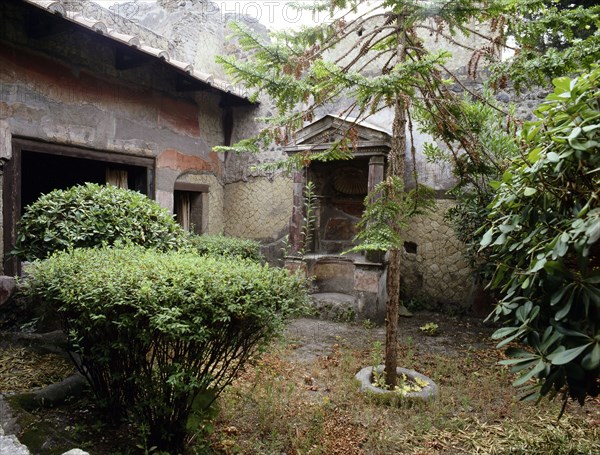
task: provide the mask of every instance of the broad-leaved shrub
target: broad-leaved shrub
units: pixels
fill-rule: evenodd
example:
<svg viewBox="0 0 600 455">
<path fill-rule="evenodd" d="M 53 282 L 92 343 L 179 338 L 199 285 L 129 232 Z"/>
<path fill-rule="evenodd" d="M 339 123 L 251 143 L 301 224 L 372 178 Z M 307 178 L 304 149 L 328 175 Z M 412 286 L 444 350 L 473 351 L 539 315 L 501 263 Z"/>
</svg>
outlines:
<svg viewBox="0 0 600 455">
<path fill-rule="evenodd" d="M 305 283 L 299 276 L 248 260 L 201 257 L 192 253 L 174 251 L 163 253 L 137 246 L 119 248 L 78 249 L 54 254 L 50 258 L 30 264 L 22 292 L 58 309 L 79 369 L 91 385 L 97 397 L 114 421 L 127 416 L 149 431 L 147 444 L 176 453 L 181 453 L 186 435 L 198 428 L 211 404 L 253 354 L 281 330 L 285 319 L 306 303 Z"/>
<path fill-rule="evenodd" d="M 109 185 L 87 183 L 64 190 L 55 190 L 42 196 L 26 208 L 19 222 L 16 243 L 13 253 L 25 260 L 43 259 L 53 252 L 70 248 L 91 247 L 122 241 L 165 250 L 182 246 L 185 242 L 186 234 L 167 210 L 163 208 L 143 194 Z"/>
<path fill-rule="evenodd" d="M 522 342 L 527 349 L 513 348 L 508 350 L 509 359 L 502 363 L 513 365 L 513 371 L 522 373 L 515 385 L 527 385 L 536 380 L 530 396 L 561 394 L 565 401 L 570 397 L 583 404 L 587 396 L 597 396 L 600 392 L 600 87 L 600 67 L 573 80 L 567 77 L 554 79 L 555 90 L 536 110 L 538 120 L 525 125 L 522 134 L 523 158 L 515 159 L 500 181 L 493 184 L 497 193 L 490 206 L 490 227 L 480 242 L 496 265 L 492 284 L 503 296 L 495 311 L 496 318 L 505 322 L 505 326 L 493 335 L 503 345 L 516 341 Z"/>
</svg>

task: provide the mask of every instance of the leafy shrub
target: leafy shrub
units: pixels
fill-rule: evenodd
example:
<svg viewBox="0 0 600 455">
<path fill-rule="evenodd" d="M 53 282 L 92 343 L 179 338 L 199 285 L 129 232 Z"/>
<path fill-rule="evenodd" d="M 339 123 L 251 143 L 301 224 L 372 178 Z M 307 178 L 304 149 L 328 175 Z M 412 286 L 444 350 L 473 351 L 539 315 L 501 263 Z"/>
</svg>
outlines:
<svg viewBox="0 0 600 455">
<path fill-rule="evenodd" d="M 30 264 L 22 292 L 30 298 L 45 302 L 58 310 L 72 349 L 79 360 L 75 363 L 91 385 L 101 405 L 105 407 L 113 422 L 128 415 L 142 428 L 148 428 L 148 445 L 181 453 L 187 433 L 195 430 L 207 415 L 210 405 L 252 355 L 281 329 L 285 320 L 306 300 L 303 280 L 282 270 L 245 260 L 216 259 L 179 251 L 162 253 L 135 245 L 122 248 L 78 249 L 54 254 L 48 259 Z"/>
<path fill-rule="evenodd" d="M 185 233 L 168 212 L 146 196 L 134 191 L 121 189 L 111 185 L 100 186 L 96 184 L 89 183 L 64 190 L 55 190 L 42 196 L 27 208 L 19 223 L 17 239 L 13 253 L 25 260 L 43 259 L 53 252 L 70 248 L 93 247 L 105 243 L 110 245 L 120 240 L 165 250 L 183 245 L 185 241 Z"/>
<path fill-rule="evenodd" d="M 222 257 L 226 257 L 231 258 L 236 257 L 249 259 L 257 262 L 261 261 L 260 244 L 256 241 L 232 237 L 228 237 L 221 235 L 192 235 L 189 239 L 192 250 L 203 256 Z"/>
<path fill-rule="evenodd" d="M 532 377 L 540 380 L 530 396 L 563 393 L 564 403 L 570 397 L 583 404 L 587 395 L 597 396 L 600 391 L 600 242 L 600 67 L 576 79 L 562 78 L 554 80 L 555 90 L 536 111 L 539 120 L 526 124 L 522 133 L 522 141 L 528 154 L 523 158 L 515 160 L 500 182 L 493 184 L 498 193 L 490 206 L 492 227 L 482 236 L 481 245 L 490 251 L 496 267 L 492 283 L 504 296 L 495 310 L 495 317 L 507 323 L 493 335 L 503 346 L 514 340 L 523 342 L 529 349 L 509 349 L 506 364 L 513 365 L 513 371 L 522 373 L 515 385 L 527 384 Z"/>
<path fill-rule="evenodd" d="M 481 230 L 488 222 L 488 218 L 490 211 L 488 206 L 493 198 L 492 191 L 486 192 L 483 191 L 473 192 L 458 190 L 453 192 L 456 194 L 456 205 L 450 208 L 444 218 L 450 222 L 454 230 L 457 239 L 464 243 L 465 247 L 464 256 L 473 271 L 474 277 L 477 283 L 489 283 L 494 270 L 493 262 L 489 260 L 489 256 L 488 251 L 480 251 Z"/>
</svg>

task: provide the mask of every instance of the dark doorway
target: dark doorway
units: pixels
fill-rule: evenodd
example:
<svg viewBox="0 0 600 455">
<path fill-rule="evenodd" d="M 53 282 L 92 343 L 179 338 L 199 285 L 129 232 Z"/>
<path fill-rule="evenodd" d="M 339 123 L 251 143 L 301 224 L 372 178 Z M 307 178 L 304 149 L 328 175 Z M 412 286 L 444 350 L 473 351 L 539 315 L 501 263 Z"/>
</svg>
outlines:
<svg viewBox="0 0 600 455">
<path fill-rule="evenodd" d="M 357 233 L 357 225 L 364 211 L 364 202 L 368 189 L 368 177 L 369 171 L 367 159 L 356 158 L 348 161 L 318 162 L 311 164 L 308 179 L 314 183 L 318 207 L 315 207 L 315 220 L 314 233 L 312 237 L 312 245 L 307 245 L 308 251 L 319 254 L 340 254 L 355 245 L 354 237 Z"/>
<path fill-rule="evenodd" d="M 174 214 L 179 224 L 186 230 L 199 235 L 202 234 L 202 212 L 203 208 L 201 192 L 185 191 L 174 190 Z"/>
<path fill-rule="evenodd" d="M 179 181 L 175 183 L 173 195 L 174 195 L 174 214 L 179 224 L 186 230 L 199 235 L 203 233 L 207 223 L 206 217 L 208 212 L 208 193 L 209 189 L 208 185 L 189 183 Z"/>
<path fill-rule="evenodd" d="M 47 144 L 17 138 L 13 143 L 13 156 L 5 168 L 3 183 L 4 246 L 4 274 L 19 274 L 20 264 L 13 258 L 7 257 L 7 253 L 14 247 L 17 223 L 25 207 L 33 202 L 41 195 L 56 189 L 63 189 L 86 182 L 103 184 L 112 179 L 120 177 L 119 186 L 130 188 L 152 197 L 154 196 L 153 186 L 154 158 L 131 156 L 52 144 Z"/>
<path fill-rule="evenodd" d="M 147 169 L 143 167 L 123 164 L 118 165 L 108 162 L 69 156 L 64 156 L 34 152 L 23 150 L 21 158 L 21 209 L 35 201 L 41 194 L 45 194 L 55 189 L 64 189 L 87 182 L 102 184 L 107 183 L 107 169 L 125 171 L 127 176 L 127 188 L 147 194 Z"/>
</svg>

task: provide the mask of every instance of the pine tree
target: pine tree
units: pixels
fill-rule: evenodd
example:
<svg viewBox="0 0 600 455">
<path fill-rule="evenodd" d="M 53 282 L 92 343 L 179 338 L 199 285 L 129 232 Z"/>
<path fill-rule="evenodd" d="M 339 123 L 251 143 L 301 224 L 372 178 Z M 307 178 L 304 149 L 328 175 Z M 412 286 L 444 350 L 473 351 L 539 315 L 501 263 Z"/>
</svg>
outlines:
<svg viewBox="0 0 600 455">
<path fill-rule="evenodd" d="M 253 151 L 267 146 L 273 141 L 288 144 L 294 131 L 302 127 L 304 122 L 312 119 L 317 108 L 342 97 L 351 100 L 347 112 L 356 114 L 356 121 L 360 122 L 384 108 L 391 108 L 394 112 L 391 149 L 389 153 L 386 180 L 369 196 L 373 202 L 366 207 L 358 249 L 388 251 L 386 338 L 385 368 L 387 385 L 393 389 L 396 383 L 397 349 L 397 324 L 400 299 L 400 264 L 401 232 L 409 216 L 430 207 L 423 188 L 417 184 L 414 191 L 404 192 L 406 151 L 409 147 L 406 131 L 412 133 L 411 111 L 423 108 L 438 115 L 450 114 L 451 110 L 439 103 L 455 98 L 448 89 L 444 78 L 453 77 L 443 66 L 450 56 L 446 51 L 432 52 L 425 47 L 417 32 L 421 30 L 451 38 L 456 33 L 470 34 L 473 22 L 485 20 L 495 11 L 491 2 L 486 10 L 469 0 L 439 2 L 408 0 L 395 0 L 382 3 L 351 21 L 344 14 L 331 23 L 292 32 L 275 33 L 271 42 L 265 41 L 240 25 L 235 25 L 234 32 L 241 45 L 253 53 L 250 61 L 242 61 L 228 56 L 220 59 L 230 74 L 250 88 L 271 98 L 278 110 L 278 115 L 266 120 L 266 127 L 257 137 L 237 146 Z M 450 134 L 456 129 L 453 139 L 449 141 L 456 148 L 456 141 L 471 150 L 469 135 L 458 135 L 459 121 L 451 122 L 438 118 Z M 336 11 L 357 8 L 363 1 L 335 0 L 315 6 Z M 285 165 L 299 168 L 308 161 L 323 157 L 294 156 Z M 331 50 L 343 45 L 348 46 L 350 50 L 335 58 L 331 56 Z M 348 147 L 344 137 L 332 147 L 331 154 Z M 495 46 L 494 41 L 486 40 L 486 47 Z"/>
<path fill-rule="evenodd" d="M 264 120 L 265 128 L 255 137 L 236 144 L 231 150 L 257 152 L 273 143 L 288 144 L 293 140 L 293 133 L 313 119 L 319 108 L 342 98 L 350 101 L 345 112 L 361 122 L 382 109 L 393 109 L 392 142 L 386 179 L 370 194 L 360 227 L 358 248 L 388 251 L 387 309 L 385 370 L 387 386 L 393 387 L 396 379 L 396 338 L 400 285 L 400 264 L 401 232 L 409 216 L 429 207 L 423 189 L 418 183 L 414 191 L 404 192 L 405 150 L 415 151 L 412 143 L 413 117 L 417 117 L 423 129 L 446 144 L 446 151 L 430 146 L 431 155 L 446 156 L 453 162 L 462 187 L 482 194 L 488 191 L 488 181 L 507 167 L 507 154 L 518 151 L 514 119 L 479 93 L 472 93 L 444 66 L 451 56 L 448 52 L 427 50 L 418 32 L 425 32 L 460 46 L 460 36 L 477 35 L 483 44 L 472 49 L 469 74 L 474 77 L 483 63 L 496 62 L 494 81 L 497 88 L 512 80 L 519 86 L 527 82 L 544 83 L 560 69 L 571 70 L 582 60 L 586 64 L 598 60 L 598 7 L 576 8 L 538 0 L 386 0 L 351 19 L 353 13 L 370 2 L 359 0 L 327 0 L 314 5 L 315 10 L 348 11 L 330 23 L 298 30 L 274 33 L 268 42 L 240 25 L 234 25 L 234 35 L 252 57 L 246 62 L 232 57 L 221 57 L 220 61 L 237 82 L 242 82 L 258 96 L 266 96 L 274 102 L 278 114 Z M 351 138 L 345 137 L 334 143 L 327 153 L 298 154 L 273 167 L 299 169 L 313 160 L 346 158 L 353 147 Z M 508 32 L 516 42 L 511 46 L 517 53 L 510 63 L 500 63 L 501 52 L 506 47 Z M 462 99 L 449 89 L 449 82 L 462 86 L 468 97 Z M 493 123 L 506 126 L 481 134 L 480 125 Z M 536 49 L 532 44 L 541 40 L 548 45 L 543 49 Z M 592 32 L 584 35 L 570 32 L 581 27 Z M 557 36 L 562 40 L 558 49 L 550 38 Z M 337 48 L 350 49 L 336 56 L 332 51 Z M 526 58 L 535 59 L 533 67 Z M 566 28 L 560 21 L 567 17 Z"/>
</svg>

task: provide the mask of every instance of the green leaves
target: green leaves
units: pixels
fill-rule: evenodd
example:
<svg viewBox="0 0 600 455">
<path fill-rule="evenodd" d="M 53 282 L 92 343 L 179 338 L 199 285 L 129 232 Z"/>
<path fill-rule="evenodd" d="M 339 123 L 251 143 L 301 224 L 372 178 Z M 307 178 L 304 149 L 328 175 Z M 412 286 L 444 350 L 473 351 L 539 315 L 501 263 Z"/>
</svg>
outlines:
<svg viewBox="0 0 600 455">
<path fill-rule="evenodd" d="M 494 227 L 492 227 L 486 231 L 481 240 L 480 243 L 481 248 L 484 248 L 491 244 L 492 242 L 494 231 Z"/>
<path fill-rule="evenodd" d="M 593 346 L 592 350 L 583 358 L 581 363 L 582 367 L 586 370 L 597 370 L 600 366 L 600 342 L 596 342 Z"/>
<path fill-rule="evenodd" d="M 521 385 L 536 377 L 541 395 L 551 394 L 565 389 L 568 396 L 583 403 L 587 395 L 596 395 L 599 391 L 596 385 L 600 370 L 600 272 L 598 260 L 598 241 L 600 237 L 600 156 L 598 145 L 600 138 L 600 68 L 596 68 L 578 78 L 563 77 L 554 80 L 555 90 L 536 112 L 540 119 L 525 126 L 521 138 L 531 152 L 513 161 L 497 190 L 496 196 L 490 206 L 489 228 L 481 238 L 481 247 L 497 265 L 492 285 L 504 296 L 495 311 L 496 319 L 504 321 L 507 326 L 494 334 L 500 345 L 519 340 L 530 348 L 532 357 L 526 362 L 521 355 L 510 360 L 524 372 L 517 382 Z"/>
<path fill-rule="evenodd" d="M 256 241 L 231 237 L 220 235 L 191 235 L 189 238 L 190 250 L 202 256 L 209 256 L 217 258 L 235 258 L 248 259 L 256 262 L 260 261 L 262 257 L 260 253 L 260 244 Z"/>
<path fill-rule="evenodd" d="M 494 66 L 493 81 L 496 85 L 502 85 L 509 79 L 518 89 L 536 85 L 545 87 L 551 80 L 556 90 L 549 98 L 557 100 L 571 98 L 574 87 L 571 79 L 563 75 L 585 70 L 589 71 L 600 59 L 600 36 L 598 32 L 600 24 L 600 6 L 588 1 L 584 7 L 578 2 L 551 2 L 539 0 L 532 0 L 525 2 L 513 2 L 513 6 L 505 17 L 507 30 L 506 36 L 511 36 L 520 50 L 513 58 Z"/>
<path fill-rule="evenodd" d="M 164 253 L 138 246 L 104 248 L 77 249 L 56 253 L 47 259 L 29 264 L 21 291 L 26 297 L 40 301 L 60 315 L 72 349 L 79 357 L 78 367 L 90 384 L 99 400 L 114 421 L 129 417 L 148 427 L 156 439 L 152 444 L 170 451 L 180 446 L 190 425 L 196 428 L 211 415 L 210 408 L 214 400 L 233 379 L 243 364 L 281 330 L 286 319 L 300 310 L 307 302 L 305 279 L 286 270 L 273 268 L 236 256 L 226 259 L 173 251 Z"/>
<path fill-rule="evenodd" d="M 547 357 L 553 365 L 564 365 L 572 361 L 580 355 L 590 345 L 588 344 L 570 349 L 565 349 L 564 346 L 561 346 Z"/>
<path fill-rule="evenodd" d="M 53 252 L 71 248 L 92 247 L 119 242 L 127 242 L 165 250 L 181 247 L 187 242 L 185 233 L 168 212 L 146 196 L 135 191 L 122 189 L 109 185 L 104 186 L 89 183 L 64 190 L 55 190 L 42 196 L 27 208 L 19 222 L 16 244 L 12 253 L 25 260 L 43 259 Z"/>
</svg>

